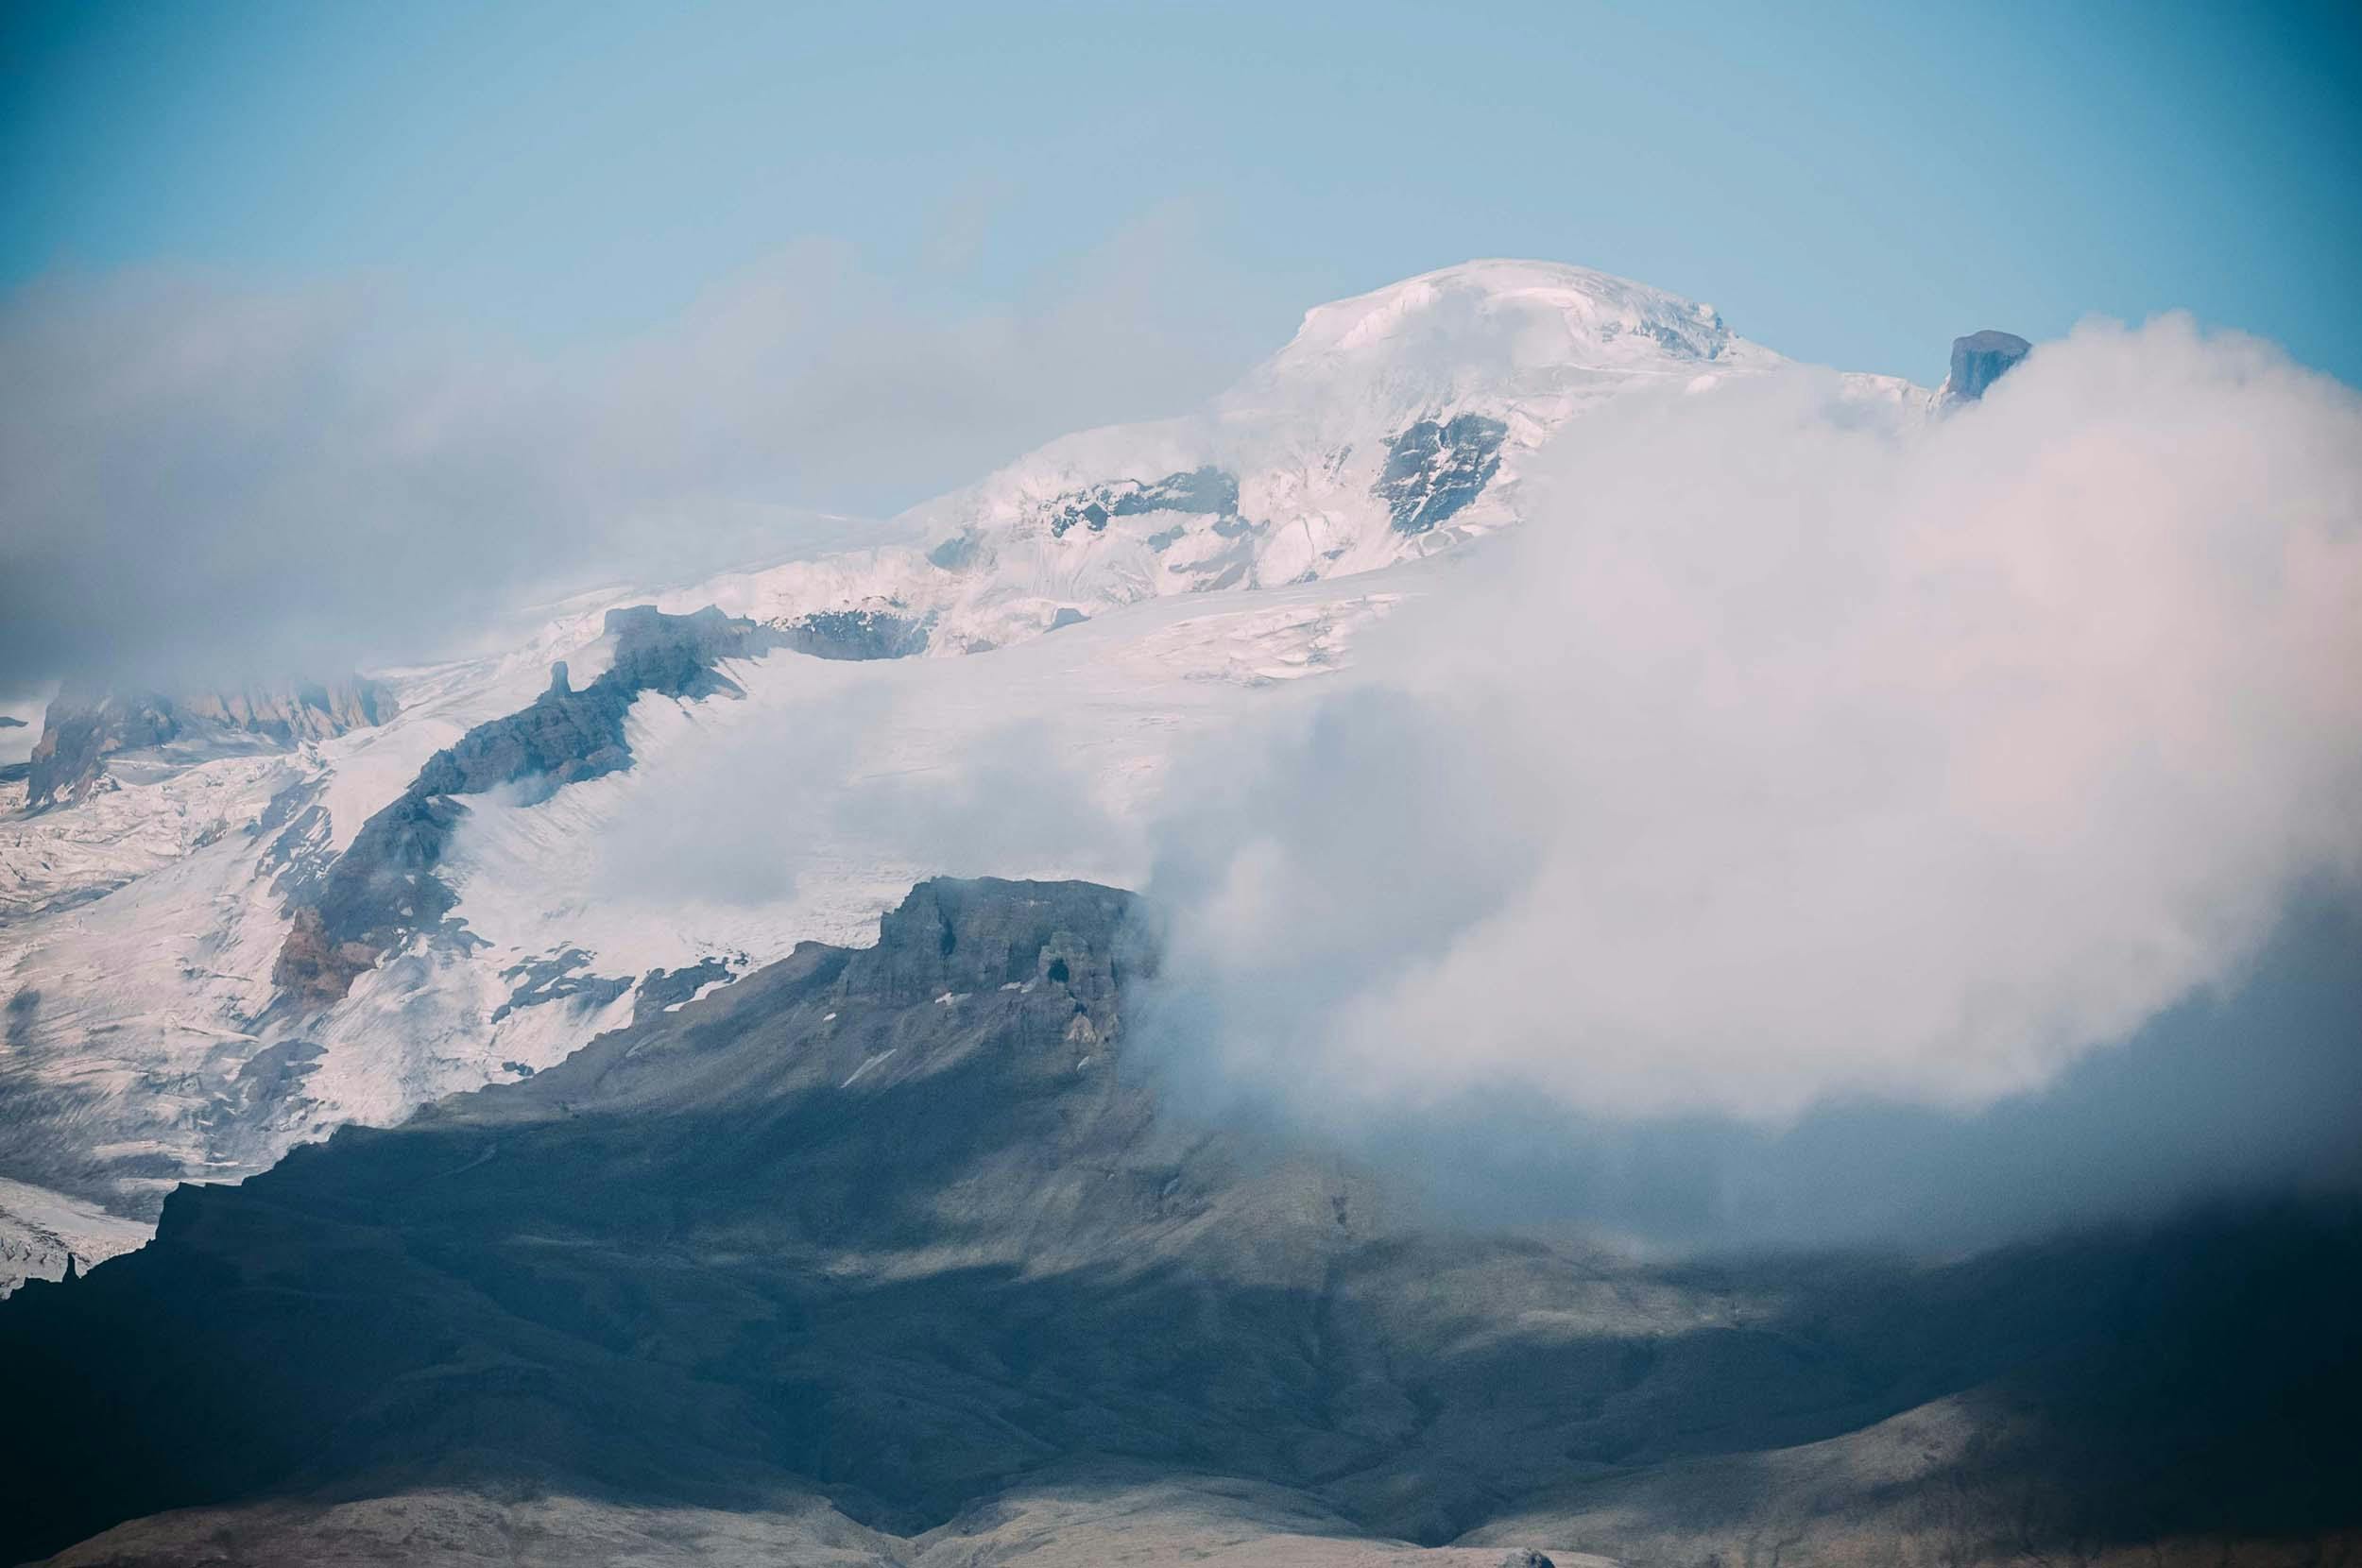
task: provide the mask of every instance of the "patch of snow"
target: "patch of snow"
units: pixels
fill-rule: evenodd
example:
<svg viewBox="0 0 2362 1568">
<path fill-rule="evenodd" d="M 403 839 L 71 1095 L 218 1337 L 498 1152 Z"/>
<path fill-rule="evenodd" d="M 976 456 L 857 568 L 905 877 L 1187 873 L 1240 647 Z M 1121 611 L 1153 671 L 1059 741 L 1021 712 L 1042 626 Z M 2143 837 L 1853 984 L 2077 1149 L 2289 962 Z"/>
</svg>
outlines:
<svg viewBox="0 0 2362 1568">
<path fill-rule="evenodd" d="M 146 1224 L 105 1212 L 94 1204 L 22 1182 L 0 1178 L 0 1299 L 29 1279 L 62 1279 L 70 1260 L 80 1271 L 143 1244 L 150 1232 Z"/>
<path fill-rule="evenodd" d="M 894 1055 L 898 1048 L 891 1048 L 867 1058 L 840 1085 L 841 1089 L 849 1088 L 864 1076 Z"/>
</svg>

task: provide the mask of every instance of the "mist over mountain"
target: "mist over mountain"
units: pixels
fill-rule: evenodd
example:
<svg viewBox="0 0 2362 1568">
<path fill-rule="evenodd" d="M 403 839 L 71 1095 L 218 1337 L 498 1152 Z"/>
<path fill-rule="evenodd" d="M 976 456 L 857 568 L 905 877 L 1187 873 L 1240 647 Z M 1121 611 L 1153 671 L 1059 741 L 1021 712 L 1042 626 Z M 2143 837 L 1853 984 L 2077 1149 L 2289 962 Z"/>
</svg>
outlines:
<svg viewBox="0 0 2362 1568">
<path fill-rule="evenodd" d="M 1580 266 L 1484 260 L 1312 309 L 1280 349 L 1179 416 L 1080 429 L 870 529 L 789 527 L 725 567 L 647 519 L 749 456 L 761 401 L 727 378 L 655 418 L 707 350 L 498 408 L 418 424 L 436 386 L 497 390 L 482 367 L 348 378 L 385 506 L 256 592 L 199 575 L 252 619 L 239 659 L 351 652 L 365 674 L 319 700 L 141 675 L 196 624 L 142 607 L 177 568 L 77 554 L 56 582 L 128 590 L 108 617 L 23 634 L 147 650 L 47 712 L 25 775 L 1 782 L 0 1335 L 43 1421 L 10 1430 L 6 1550 L 76 1561 L 763 1559 L 881 1564 L 1124 1559 L 1348 1562 L 2080 1560 L 2291 1560 L 2352 1539 L 2356 1071 L 2355 878 L 2362 870 L 2362 405 L 2268 346 L 2171 317 L 2040 343 L 1967 331 L 1942 388 L 1796 365 L 1737 334 L 1714 307 Z M 280 548 L 353 464 L 217 438 L 163 450 L 104 420 L 101 448 L 24 435 L 58 540 L 205 450 L 233 472 L 187 546 L 210 571 Z M 706 323 L 726 364 L 843 342 L 809 298 Z M 860 405 L 813 470 L 874 475 L 899 439 L 816 350 L 809 398 Z M 247 351 L 200 336 L 139 383 L 177 399 Z M 199 398 L 227 425 L 300 428 L 288 329 L 261 414 Z M 540 519 L 477 550 L 478 469 Z M 997 416 L 931 436 L 912 473 L 1016 430 Z M 467 632 L 467 656 L 402 664 L 362 656 Z M 369 536 L 402 541 L 384 571 L 336 554 Z"/>
<path fill-rule="evenodd" d="M 1788 370 L 1632 394 L 1576 419 L 1517 478 L 1523 523 L 1362 640 L 1353 671 L 1259 746 L 1225 740 L 1190 775 L 1152 888 L 1177 909 L 1180 950 L 1232 1017 L 1195 1020 L 1283 1094 L 1293 1084 L 1348 1121 L 1383 1103 L 1514 1082 L 1610 1120 L 1694 1112 L 1779 1125 L 1836 1099 L 1892 1099 L 1974 1110 L 2031 1091 L 2186 998 L 2237 991 L 2296 897 L 2351 898 L 2362 856 L 2362 421 L 2354 394 L 2258 346 L 2166 320 L 2133 332 L 2098 325 L 2035 351 L 1975 401 L 1866 399 L 1840 379 Z"/>
<path fill-rule="evenodd" d="M 12 0 L 0 14 L 0 1566 L 235 1568 L 2354 1568 L 2362 1532 L 2362 10 L 2340 0 L 2153 8 L 1263 3 L 859 6 Z"/>
<path fill-rule="evenodd" d="M 1172 1116 L 1134 1068 L 1130 998 L 1160 957 L 1131 896 L 1089 885 L 932 882 L 916 889 L 861 950 L 812 946 L 711 996 L 633 1024 L 527 1082 L 450 1099 L 392 1132 L 350 1129 L 236 1188 L 182 1187 L 167 1204 L 157 1242 L 80 1280 L 30 1286 L 0 1314 L 0 1335 L 40 1426 L 15 1429 L 0 1481 L 10 1552 L 43 1552 L 137 1512 L 204 1505 L 102 1534 L 61 1562 L 304 1561 L 330 1542 L 360 1561 L 504 1552 L 522 1527 L 540 1553 L 578 1560 L 796 1559 L 886 1565 L 1025 1560 L 1052 1505 L 1068 1552 L 1272 1561 L 1499 1561 L 1502 1547 L 1679 1562 L 1778 1538 L 1822 1561 L 1891 1561 L 1898 1551 L 2098 1550 L 2214 1531 L 2226 1544 L 2346 1521 L 2355 1331 L 2338 1298 L 2362 1258 L 2352 1203 L 1985 1257 L 1932 1271 L 1873 1259 L 1742 1268 L 1647 1266 L 1599 1250 L 1423 1225 L 1384 1175 Z"/>
<path fill-rule="evenodd" d="M 1247 363 L 1261 345 L 1213 310 L 1221 273 L 1197 256 L 1184 217 L 1151 213 L 1056 273 L 1038 310 L 955 315 L 895 288 L 847 246 L 795 244 L 716 283 L 649 334 L 599 351 L 557 352 L 445 320 L 385 279 L 289 292 L 248 288 L 200 271 L 50 281 L 0 301 L 0 700 L 65 678 L 180 694 L 260 681 L 331 680 L 354 669 L 454 657 L 533 630 L 553 600 L 590 587 L 687 577 L 794 550 L 876 541 L 879 519 L 1061 430 L 1187 404 Z"/>
</svg>

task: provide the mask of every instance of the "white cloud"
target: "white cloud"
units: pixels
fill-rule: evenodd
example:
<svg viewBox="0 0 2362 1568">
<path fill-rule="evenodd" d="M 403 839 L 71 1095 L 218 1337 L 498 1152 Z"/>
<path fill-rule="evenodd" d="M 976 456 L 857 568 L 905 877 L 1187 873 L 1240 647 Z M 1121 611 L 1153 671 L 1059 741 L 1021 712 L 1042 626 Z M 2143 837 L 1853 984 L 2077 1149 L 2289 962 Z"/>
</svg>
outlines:
<svg viewBox="0 0 2362 1568">
<path fill-rule="evenodd" d="M 636 760 L 626 808 L 601 821 L 580 851 L 592 898 L 644 912 L 640 917 L 659 924 L 683 906 L 710 903 L 747 909 L 789 906 L 807 878 L 817 878 L 824 901 L 853 867 L 884 868 L 902 885 L 926 876 L 1113 875 L 1130 840 L 1104 805 L 1095 782 L 1067 760 L 1073 744 L 1068 730 L 1037 713 L 997 714 L 984 702 L 946 699 L 892 670 L 854 666 L 828 690 L 788 703 L 774 697 L 754 721 L 716 725 L 691 746 L 670 748 Z M 971 679 L 964 690 L 971 697 L 988 683 Z"/>
<path fill-rule="evenodd" d="M 1710 1113 L 1775 1123 L 1848 1096 L 1971 1108 L 2040 1084 L 2190 994 L 2235 983 L 2301 885 L 2362 868 L 2362 412 L 2351 391 L 2295 368 L 2271 349 L 2166 318 L 2136 332 L 2097 325 L 2040 349 L 1979 404 L 1935 422 L 1843 399 L 1835 379 L 1805 374 L 1613 406 L 1563 436 L 1520 532 L 1468 563 L 1457 586 L 1372 637 L 1359 682 L 1252 753 L 1233 745 L 1187 787 L 1192 809 L 1166 825 L 1155 889 L 1175 911 L 1173 973 L 1231 1073 L 1341 1120 L 1508 1083 L 1595 1117 Z"/>
<path fill-rule="evenodd" d="M 0 301 L 0 697 L 18 697 L 63 674 L 186 686 L 424 659 L 480 634 L 534 594 L 617 580 L 682 583 L 726 564 L 790 554 L 815 508 L 875 516 L 967 480 L 1015 452 L 1085 424 L 1172 412 L 1213 391 L 1252 357 L 1257 328 L 1235 309 L 1239 281 L 1204 264 L 1187 213 L 1153 213 L 1050 278 L 982 301 L 882 280 L 843 245 L 808 241 L 716 285 L 675 320 L 635 341 L 549 354 L 441 325 L 368 281 L 265 293 L 183 275 L 44 281 Z"/>
</svg>

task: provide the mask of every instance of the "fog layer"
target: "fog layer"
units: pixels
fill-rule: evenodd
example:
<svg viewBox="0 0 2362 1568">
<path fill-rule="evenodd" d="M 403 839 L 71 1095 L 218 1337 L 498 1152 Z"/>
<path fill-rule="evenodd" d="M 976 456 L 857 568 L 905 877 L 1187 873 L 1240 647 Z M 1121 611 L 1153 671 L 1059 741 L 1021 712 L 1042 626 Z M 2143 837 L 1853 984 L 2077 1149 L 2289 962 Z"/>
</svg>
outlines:
<svg viewBox="0 0 2362 1568">
<path fill-rule="evenodd" d="M 212 682 L 308 676 L 440 656 L 498 631 L 536 594 L 594 584 L 689 582 L 720 566 L 788 557 L 823 533 L 832 548 L 863 541 L 823 513 L 880 517 L 974 477 L 1029 446 L 1090 423 L 1169 413 L 1214 391 L 1250 359 L 1267 324 L 1238 318 L 1227 280 L 1201 264 L 1185 216 L 1172 212 L 1128 228 L 1044 284 L 1040 304 L 947 312 L 916 284 L 888 285 L 841 245 L 800 244 L 710 291 L 680 315 L 633 340 L 569 352 L 529 351 L 488 328 L 445 324 L 371 281 L 269 292 L 182 274 L 48 280 L 0 300 L 0 700 L 23 697 L 63 676 L 144 683 L 173 690 Z"/>
<path fill-rule="evenodd" d="M 1706 1120 L 1778 1131 L 1843 1104 L 1970 1112 L 2034 1093 L 2182 1003 L 2237 991 L 2301 888 L 2342 897 L 2362 863 L 2362 413 L 2353 395 L 2260 345 L 2166 318 L 2135 332 L 2097 325 L 2039 349 L 1979 403 L 1942 417 L 1856 398 L 1819 374 L 1693 387 L 1615 406 L 1567 431 L 1516 535 L 1469 558 L 1458 582 L 1373 637 L 1355 683 L 1185 777 L 1151 890 L 1172 912 L 1172 1007 L 1227 1087 L 1333 1128 L 1450 1120 L 1483 1100 L 1567 1127 Z"/>
</svg>

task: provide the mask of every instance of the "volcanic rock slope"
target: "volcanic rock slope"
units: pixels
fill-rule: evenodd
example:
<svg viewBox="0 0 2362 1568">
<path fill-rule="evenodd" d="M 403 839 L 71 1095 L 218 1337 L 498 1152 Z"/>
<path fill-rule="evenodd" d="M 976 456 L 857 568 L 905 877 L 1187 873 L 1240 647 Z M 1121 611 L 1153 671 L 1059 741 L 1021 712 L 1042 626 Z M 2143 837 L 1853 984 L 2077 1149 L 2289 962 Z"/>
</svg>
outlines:
<svg viewBox="0 0 2362 1568">
<path fill-rule="evenodd" d="M 2245 1550 L 2352 1521 L 2355 1221 L 2350 1213 L 2006 1253 L 1938 1270 L 1821 1260 L 1731 1269 L 1652 1267 L 1575 1246 L 1430 1228 L 1372 1172 L 1205 1129 L 1168 1108 L 1138 1020 L 1155 1004 L 1154 931 L 1130 895 L 1088 883 L 932 882 L 913 890 L 865 949 L 810 944 L 728 987 L 598 1039 L 550 1071 L 436 1102 L 394 1130 L 349 1128 L 240 1185 L 178 1188 L 153 1244 L 79 1279 L 28 1285 L 0 1311 L 14 1410 L 0 1474 L 0 1560 L 60 1550 L 67 1563 L 774 1560 L 876 1564 L 1170 1562 L 1622 1562 L 2002 1560 L 2157 1541 Z"/>
<path fill-rule="evenodd" d="M 1635 389 L 1703 387 L 1779 363 L 1701 305 L 1578 267 L 1492 261 L 1453 268 L 1311 311 L 1290 346 L 1191 417 L 1071 435 L 842 547 L 694 584 L 621 588 L 543 609 L 485 656 L 427 669 L 386 671 L 319 707 L 214 697 L 61 706 L 36 794 L 29 772 L 0 783 L 0 1288 L 119 1251 L 182 1178 L 234 1179 L 346 1121 L 386 1123 L 437 1095 L 548 1067 L 593 1035 L 781 956 L 799 939 L 854 940 L 915 878 L 948 867 L 861 803 L 950 772 L 955 760 L 1014 747 L 1071 759 L 1079 812 L 1134 824 L 1178 750 L 1347 659 L 1354 632 L 1406 594 L 1431 590 L 1453 545 L 1520 519 L 1532 455 L 1566 420 Z M 664 837 L 680 798 L 710 799 L 716 779 L 735 781 L 747 812 L 796 823 L 793 851 L 749 843 L 725 889 L 675 873 L 700 851 Z M 1002 845 L 1003 860 L 956 869 L 1137 879 L 1138 858 L 1077 844 Z M 1860 397 L 1926 401 L 1903 383 L 1855 378 Z"/>
</svg>

